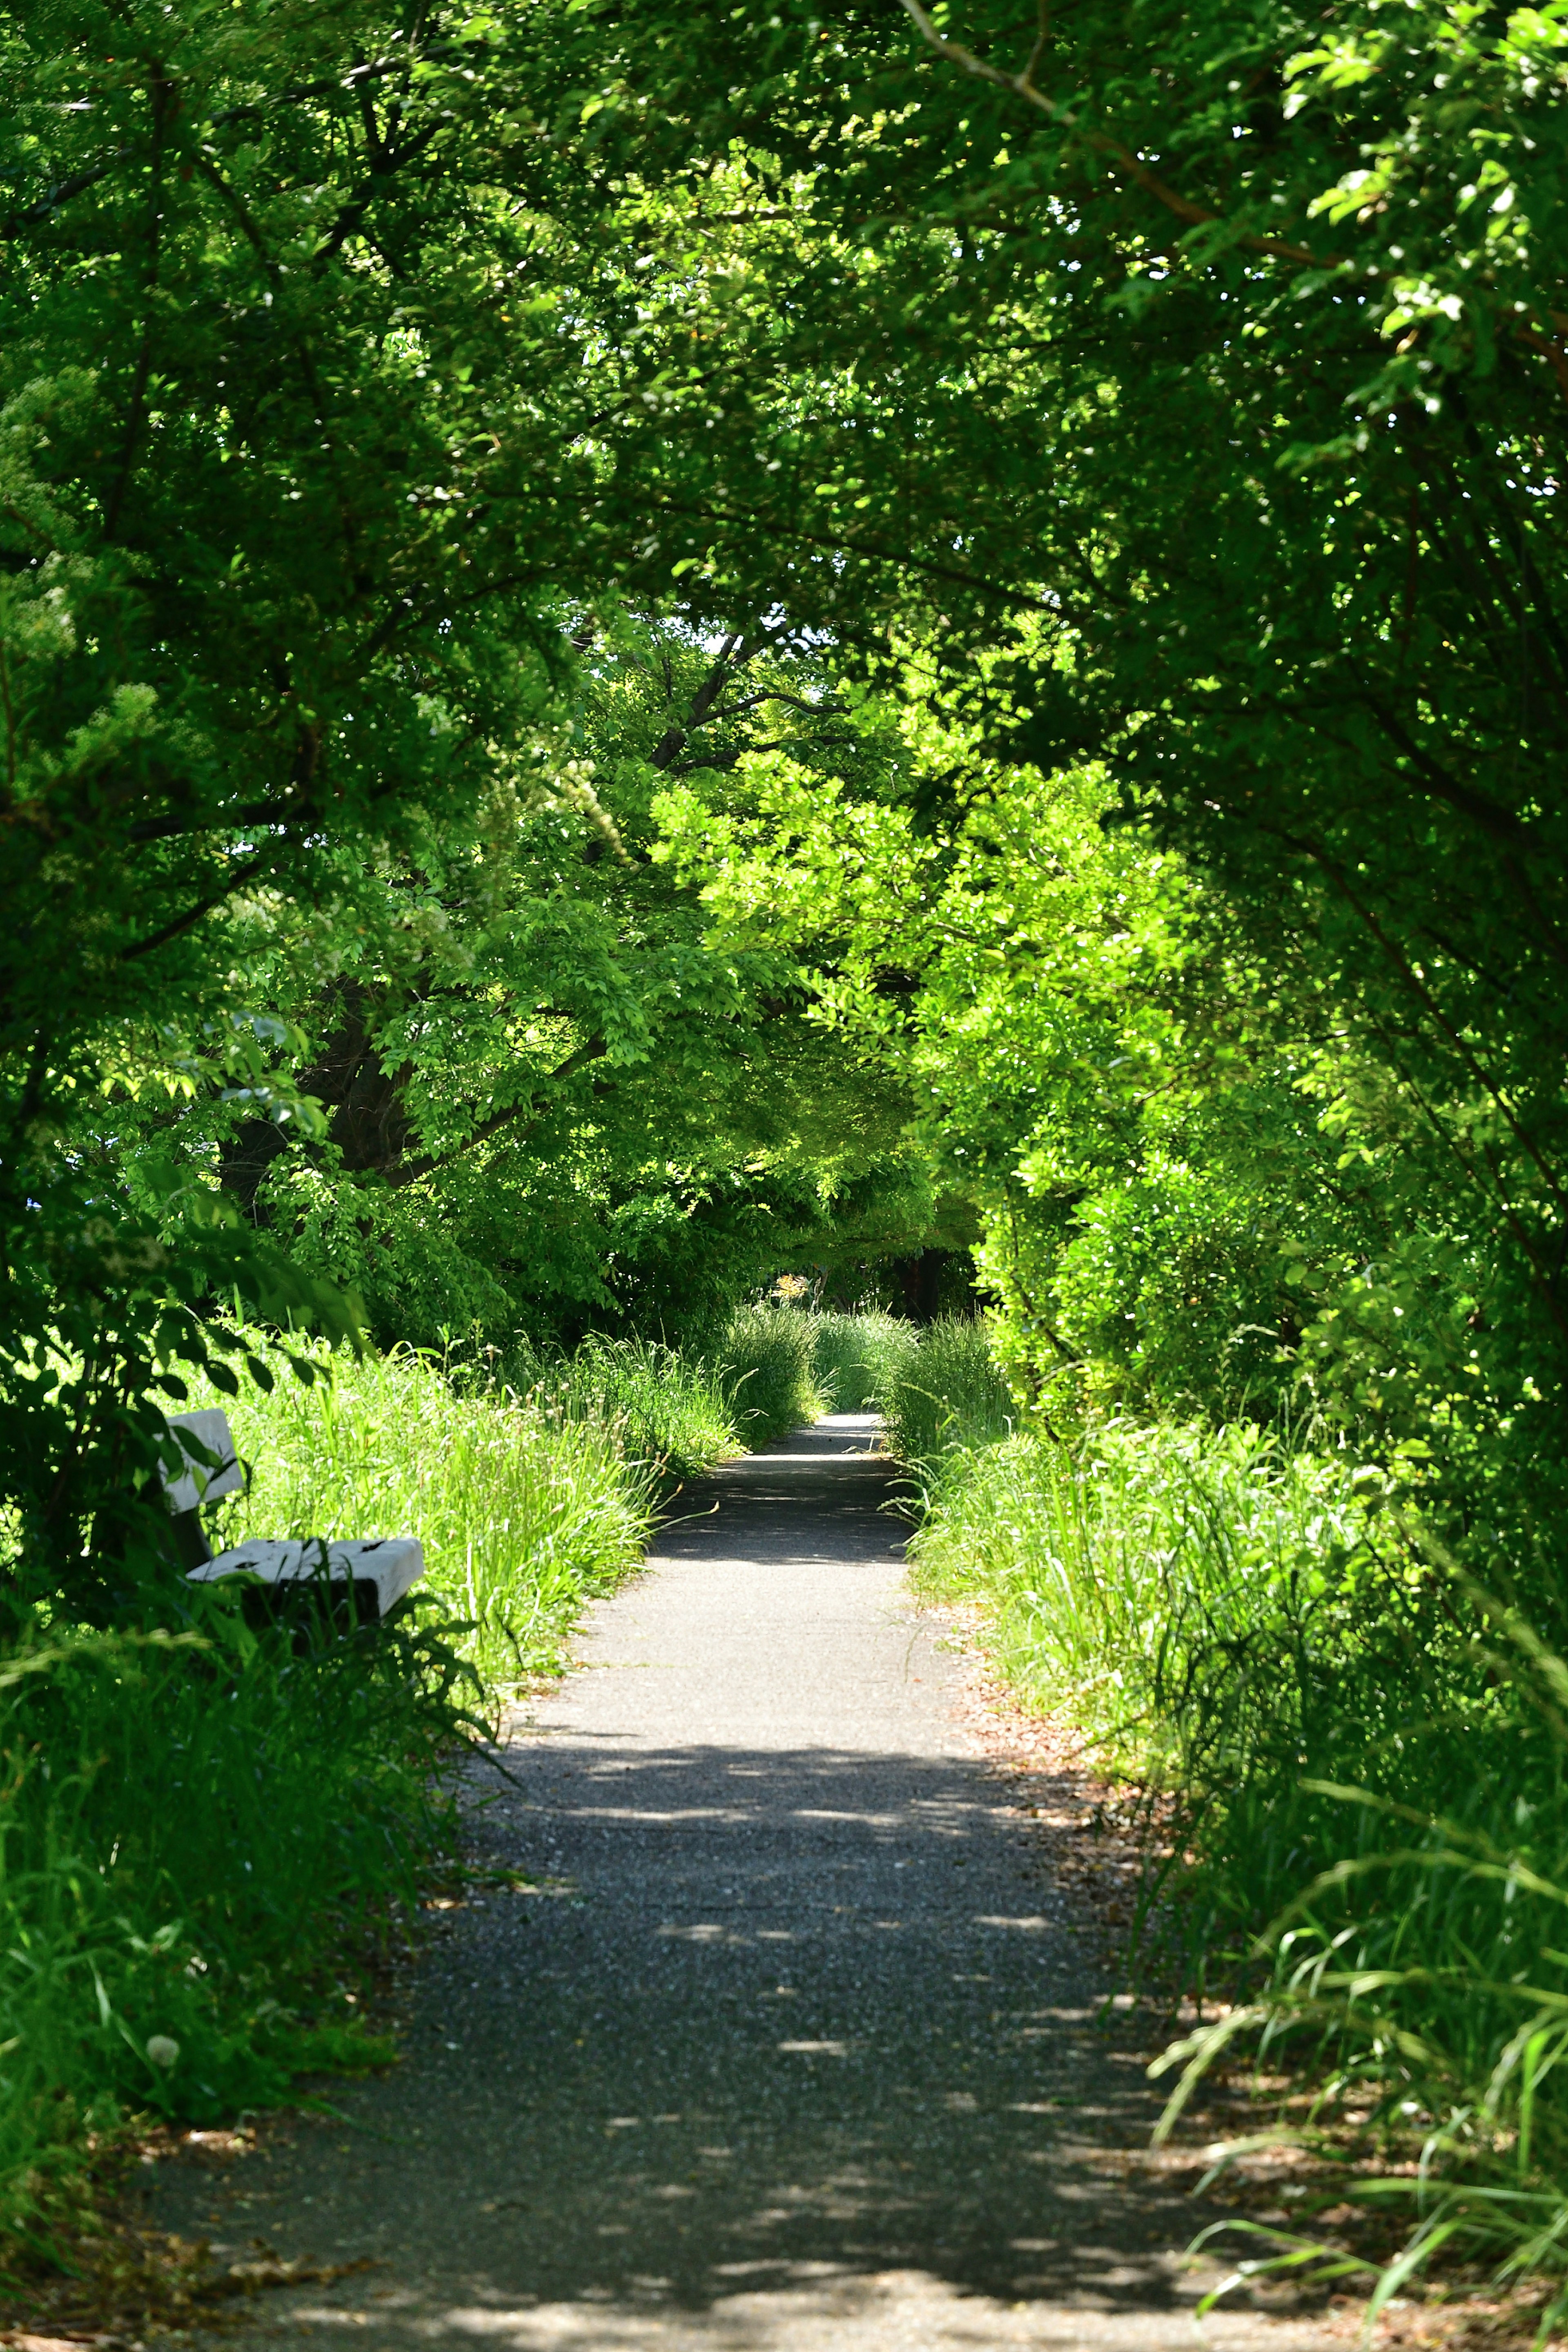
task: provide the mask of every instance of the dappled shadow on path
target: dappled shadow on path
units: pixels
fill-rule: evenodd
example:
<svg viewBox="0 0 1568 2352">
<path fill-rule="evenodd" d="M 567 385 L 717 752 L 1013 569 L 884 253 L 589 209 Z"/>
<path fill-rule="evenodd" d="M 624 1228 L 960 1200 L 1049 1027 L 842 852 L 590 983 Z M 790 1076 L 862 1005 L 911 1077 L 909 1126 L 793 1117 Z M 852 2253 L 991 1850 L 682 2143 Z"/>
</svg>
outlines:
<svg viewBox="0 0 1568 2352">
<path fill-rule="evenodd" d="M 254 2175 L 248 2225 L 333 2261 L 393 2254 L 402 2284 L 379 2325 L 447 2341 L 442 2312 L 468 2314 L 453 2341 L 471 2339 L 479 2315 L 574 2306 L 714 2313 L 738 2297 L 843 2294 L 851 2283 L 916 2272 L 970 2296 L 1108 2311 L 1173 2308 L 1172 2251 L 1192 2233 L 1192 2208 L 1157 2182 L 1129 2182 L 1110 2157 L 1145 2139 L 1152 2108 L 1139 2069 L 1115 2060 L 1096 2030 L 1067 1926 L 1034 1874 L 994 1782 L 962 1759 L 695 1747 L 622 1755 L 591 1732 L 530 1759 L 527 1799 L 509 1791 L 486 1814 L 484 1841 L 496 1864 L 545 1859 L 561 1876 L 542 1892 L 492 1892 L 464 1908 L 426 1970 L 407 2066 L 335 2099 L 356 2128 L 306 2128 Z"/>
<path fill-rule="evenodd" d="M 374 2268 L 269 2302 L 229 2342 L 237 2352 L 353 2326 L 373 2347 L 710 2347 L 710 2352 L 956 2352 L 1009 2343 L 1173 2347 L 1189 2340 L 1192 2289 L 1173 2260 L 1201 2219 L 1165 2180 L 1128 2166 L 1155 2112 L 1140 2068 L 1110 2050 L 1093 2021 L 1102 1990 L 1006 1790 L 953 1727 L 951 1667 L 901 1591 L 892 1465 L 866 1456 L 873 1422 L 829 1423 L 689 1488 L 658 1538 L 658 1567 L 594 1615 L 578 1674 L 508 1749 L 509 1772 L 473 1814 L 491 1884 L 447 1918 L 417 1982 L 405 2062 L 383 2079 L 331 2093 L 340 2115 L 277 2137 L 218 2192 L 193 2168 L 171 2168 L 157 2189 L 161 2220 L 235 2253 L 258 2234 L 288 2254 Z"/>
<path fill-rule="evenodd" d="M 1149 2107 L 1141 2078 L 1108 2059 L 1089 2021 L 1068 1935 L 1030 1875 L 993 1789 L 973 1768 L 905 1757 L 695 1749 L 623 1758 L 574 1746 L 551 1750 L 555 1859 L 587 1895 L 534 1904 L 527 2029 L 521 2040 L 465 2017 L 463 1970 L 499 1965 L 514 1931 L 487 1916 L 468 1928 L 450 1979 L 455 2038 L 485 2035 L 477 2070 L 493 2129 L 518 2096 L 530 2114 L 529 2144 L 507 2167 L 517 2221 L 493 2222 L 493 2257 L 510 2284 L 548 2298 L 643 2288 L 696 2302 L 821 2263 L 879 2271 L 920 2263 L 990 2294 L 1158 2291 L 1137 2260 L 1138 2230 L 1116 2226 L 1077 2149 L 1087 2134 L 1110 2145 L 1143 2137 Z"/>
</svg>

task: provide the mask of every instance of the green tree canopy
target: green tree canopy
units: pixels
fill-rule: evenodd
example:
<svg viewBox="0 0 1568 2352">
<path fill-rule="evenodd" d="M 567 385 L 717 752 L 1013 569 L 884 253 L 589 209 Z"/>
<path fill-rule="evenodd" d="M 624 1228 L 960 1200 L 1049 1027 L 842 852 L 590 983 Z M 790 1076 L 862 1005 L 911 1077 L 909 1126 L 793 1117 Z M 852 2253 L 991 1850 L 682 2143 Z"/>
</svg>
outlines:
<svg viewBox="0 0 1568 2352">
<path fill-rule="evenodd" d="M 1214 1224 L 1184 1190 L 1195 1167 L 1233 1205 L 1307 1182 L 1324 1222 L 1300 1259 L 1226 1258 L 1224 1312 L 1331 1360 L 1352 1408 L 1427 1423 L 1481 1384 L 1467 1428 L 1533 1432 L 1561 1422 L 1564 1374 L 1563 813 L 1553 758 L 1568 672 L 1558 509 L 1567 361 L 1562 12 L 1346 4 L 1322 12 L 879 7 L 395 6 L 132 5 L 0 19 L 0 627 L 6 771 L 0 1151 L 9 1439 L 26 1525 L 58 1560 L 81 1559 L 90 1512 L 150 1460 L 153 1365 L 203 1340 L 204 1304 L 237 1283 L 281 1314 L 339 1314 L 314 1278 L 401 1230 L 446 1266 L 416 1313 L 481 1291 L 656 1308 L 709 1247 L 738 1269 L 771 1218 L 792 1240 L 908 1232 L 959 1172 L 990 1221 L 989 1262 L 1066 1345 L 1116 1353 L 1110 1321 L 1138 1326 L 1128 1376 L 1174 1379 L 1131 1236 Z M 715 824 L 771 824 L 743 845 L 771 894 L 743 940 L 696 897 Z M 1099 1036 L 1166 1073 L 1140 1097 L 1083 1079 Z M 1028 864 L 1037 833 L 1100 910 L 1080 919 Z M 996 1219 L 1023 1189 L 1038 1236 L 1007 1274 Z M 1106 962 L 1120 857 L 1148 915 Z M 1011 929 L 961 971 L 984 896 Z M 899 698 L 942 720 L 889 748 Z M 1117 1168 L 1155 1220 L 1106 1206 Z M 933 857 L 901 926 L 888 895 Z M 377 1317 L 416 1312 L 394 1282 Z"/>
</svg>

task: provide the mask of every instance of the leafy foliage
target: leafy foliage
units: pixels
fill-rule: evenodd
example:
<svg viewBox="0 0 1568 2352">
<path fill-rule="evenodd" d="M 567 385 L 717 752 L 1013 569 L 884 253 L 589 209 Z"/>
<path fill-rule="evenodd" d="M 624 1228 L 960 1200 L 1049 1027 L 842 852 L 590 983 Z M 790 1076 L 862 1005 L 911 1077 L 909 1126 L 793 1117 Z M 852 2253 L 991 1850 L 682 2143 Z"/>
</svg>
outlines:
<svg viewBox="0 0 1568 2352">
<path fill-rule="evenodd" d="M 153 1473 L 153 1378 L 211 1369 L 214 1303 L 346 1334 L 363 1306 L 384 1340 L 535 1317 L 726 1305 L 754 1278 L 759 1223 L 824 1234 L 839 1195 L 894 1177 L 906 1230 L 923 1212 L 919 1175 L 902 1166 L 898 1099 L 841 1106 L 825 1170 L 806 1110 L 828 1111 L 775 957 L 738 970 L 707 955 L 692 914 L 652 875 L 636 826 L 650 771 L 732 753 L 735 729 L 786 710 L 825 734 L 820 664 L 788 669 L 789 624 L 746 622 L 712 651 L 623 617 L 643 525 L 605 493 L 604 418 L 623 414 L 632 262 L 553 208 L 562 161 L 532 23 L 366 5 L 225 17 L 198 4 L 114 12 L 88 3 L 7 28 L 0 58 L 0 180 L 7 191 L 0 342 L 6 940 L 0 950 L 0 1234 L 5 1252 L 5 1406 L 23 1547 L 56 1599 L 113 1614 L 156 1572 L 156 1526 L 123 1499 Z M 647 1082 L 604 1124 L 604 1096 L 635 1067 Z M 616 815 L 593 783 L 607 730 Z"/>
<path fill-rule="evenodd" d="M 976 1250 L 994 1324 L 940 1326 L 872 1370 L 904 1448 L 942 1498 L 1012 1498 L 1022 1548 L 1055 1546 L 1084 1628 L 1099 1621 L 1062 1528 L 1121 1517 L 1203 1566 L 1149 1605 L 1156 1654 L 1124 1662 L 1194 1791 L 1230 1776 L 1201 1830 L 1215 1936 L 1241 1915 L 1237 1857 L 1330 1874 L 1322 1915 L 1436 2017 L 1452 2014 L 1378 1938 L 1460 1882 L 1452 1950 L 1490 1951 L 1484 1840 L 1558 1886 L 1561 1857 L 1462 1809 L 1458 1758 L 1495 1751 L 1499 1786 L 1552 1821 L 1556 1767 L 1519 1734 L 1542 1694 L 1494 1667 L 1487 1595 L 1552 1658 L 1564 1646 L 1568 1365 L 1563 794 L 1564 23 L 1459 3 L 1029 12 L 1004 0 L 746 12 L 562 0 L 496 9 L 68 4 L 0 29 L 0 1417 L 12 1622 L 173 1623 L 156 1486 L 164 1404 L 235 1384 L 247 1326 L 430 1346 L 473 1328 L 536 1399 L 484 1402 L 473 1493 L 505 1500 L 512 1438 L 584 1465 L 709 1459 L 722 1423 L 777 1432 L 815 1409 L 814 1372 L 868 1367 L 796 1309 L 736 1307 L 786 1265 L 838 1283 L 933 1246 Z M 1423 1707 L 1421 1837 L 1471 1836 L 1467 1867 L 1414 1860 L 1377 1924 L 1349 1913 L 1345 1805 L 1300 1786 L 1300 1753 L 1385 1812 Z M 356 1461 L 376 1458 L 381 1402 L 424 1378 L 401 1359 L 363 1374 Z M 1109 1415 L 1146 1415 L 1169 1480 L 1158 1507 Z M 1344 1536 L 1343 1464 L 1387 1507 L 1377 1546 Z M 1489 1994 L 1485 2046 L 1431 2084 L 1502 2080 Z M 1268 1451 L 1303 1406 L 1315 1417 L 1311 1464 Z M 1368 2044 L 1390 2069 L 1414 2008 Z"/>
</svg>

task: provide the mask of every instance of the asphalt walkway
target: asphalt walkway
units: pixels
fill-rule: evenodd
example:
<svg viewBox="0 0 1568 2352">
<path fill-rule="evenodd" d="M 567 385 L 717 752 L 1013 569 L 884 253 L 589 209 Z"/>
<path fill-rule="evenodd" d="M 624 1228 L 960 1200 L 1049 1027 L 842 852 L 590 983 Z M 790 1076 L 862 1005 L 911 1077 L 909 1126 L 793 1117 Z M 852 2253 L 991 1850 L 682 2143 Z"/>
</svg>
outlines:
<svg viewBox="0 0 1568 2352">
<path fill-rule="evenodd" d="M 973 2352 L 1014 2346 L 1152 2352 L 1195 2344 L 1305 2352 L 1330 2340 L 1313 2324 L 1242 2313 L 1194 2323 L 1197 2286 L 1176 2259 L 1196 2225 L 1191 2205 L 1160 2183 L 1126 2178 L 1114 2151 L 1143 2143 L 1153 2107 L 1137 2068 L 1109 2054 L 1092 2020 L 1099 1993 L 1021 1822 L 952 1714 L 953 1668 L 908 1601 L 874 1421 L 838 1415 L 689 1492 L 644 1575 L 593 1612 L 579 1643 L 583 1665 L 514 1737 L 508 1761 L 520 1784 L 481 1810 L 477 1832 L 497 1864 L 546 1876 L 547 1892 L 491 1894 L 465 1906 L 424 1969 L 407 2059 L 384 2078 L 333 2093 L 350 2125 L 304 2124 L 232 2168 L 171 2163 L 152 2190 L 155 2218 L 235 2260 L 258 2238 L 288 2256 L 363 2268 L 262 2298 L 210 2340 L 231 2350 L 351 2342 L 390 2352 Z"/>
</svg>

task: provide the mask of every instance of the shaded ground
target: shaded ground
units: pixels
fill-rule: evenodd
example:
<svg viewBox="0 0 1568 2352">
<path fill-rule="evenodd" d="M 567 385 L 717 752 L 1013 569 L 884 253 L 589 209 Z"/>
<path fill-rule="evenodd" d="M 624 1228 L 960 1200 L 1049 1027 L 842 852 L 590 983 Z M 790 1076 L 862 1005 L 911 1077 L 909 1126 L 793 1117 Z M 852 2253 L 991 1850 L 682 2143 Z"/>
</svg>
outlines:
<svg viewBox="0 0 1568 2352">
<path fill-rule="evenodd" d="M 150 2218 L 235 2260 L 260 2238 L 286 2257 L 369 2265 L 331 2284 L 267 2296 L 214 2339 L 237 2347 L 343 2341 L 393 2347 L 700 2347 L 726 2352 L 1191 2345 L 1197 2286 L 1174 2259 L 1203 2217 L 1168 2187 L 1121 2178 L 1113 2152 L 1144 2141 L 1153 2108 L 1137 2067 L 1109 2055 L 1090 2020 L 1099 1991 L 1020 1820 L 952 1710 L 954 1669 L 902 1592 L 898 1523 L 880 1510 L 890 1482 L 868 1418 L 834 1417 L 777 1453 L 725 1466 L 664 1533 L 648 1573 L 595 1612 L 580 1645 L 584 1665 L 515 1737 L 508 1760 L 520 1783 L 484 1806 L 478 1834 L 497 1864 L 552 1877 L 550 1892 L 493 1895 L 463 1909 L 421 1975 L 406 2062 L 386 2078 L 333 2095 L 349 2124 L 303 2124 L 222 2171 L 189 2158 L 163 2167 L 150 2191 Z M 1328 2339 L 1313 2322 L 1241 2313 L 1203 2324 L 1215 2344 L 1301 2352 Z"/>
</svg>

